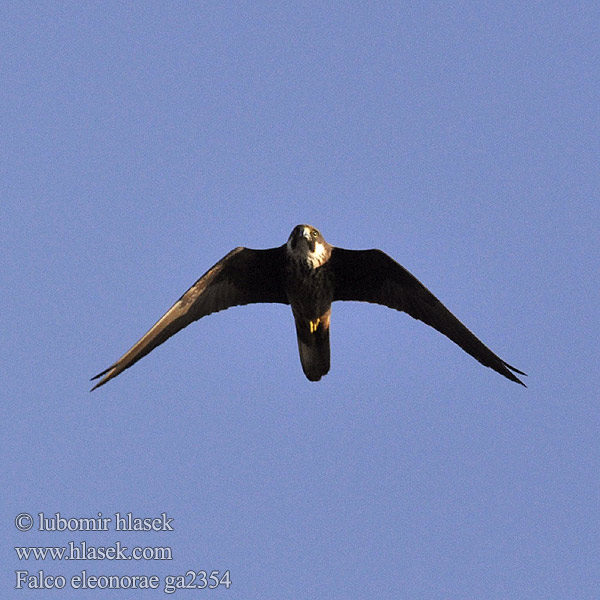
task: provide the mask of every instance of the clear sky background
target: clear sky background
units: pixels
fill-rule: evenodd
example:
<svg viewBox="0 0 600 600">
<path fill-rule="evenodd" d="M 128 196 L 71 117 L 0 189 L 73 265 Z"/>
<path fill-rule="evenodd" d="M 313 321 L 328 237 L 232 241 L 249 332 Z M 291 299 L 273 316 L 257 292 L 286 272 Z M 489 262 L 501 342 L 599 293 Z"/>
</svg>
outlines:
<svg viewBox="0 0 600 600">
<path fill-rule="evenodd" d="M 239 599 L 508 599 L 596 599 L 600 597 L 598 355 L 600 92 L 597 2 L 427 2 L 253 2 L 4 2 L 1 9 L 0 74 L 1 163 L 0 202 L 2 377 L 2 598 L 160 598 L 163 591 L 15 591 L 16 569 L 57 575 L 176 575 L 192 570 L 230 570 L 232 587 L 209 591 L 180 590 L 175 596 Z M 465 324 L 506 361 L 529 373 L 527 390 L 486 369 L 437 332 L 403 314 L 379 306 L 345 303 L 332 307 L 332 371 L 319 383 L 308 382 L 301 372 L 290 308 L 278 304 L 234 308 L 192 325 L 92 395 L 88 380 L 127 350 L 202 273 L 235 246 L 272 247 L 284 243 L 294 225 L 306 222 L 319 227 L 330 244 L 351 248 L 381 247 L 423 281 Z M 173 517 L 174 532 L 44 532 L 16 530 L 13 519 L 20 513 L 89 517 L 119 513 Z M 72 540 L 94 546 L 171 546 L 172 561 L 18 561 L 14 546 L 61 546 Z"/>
</svg>

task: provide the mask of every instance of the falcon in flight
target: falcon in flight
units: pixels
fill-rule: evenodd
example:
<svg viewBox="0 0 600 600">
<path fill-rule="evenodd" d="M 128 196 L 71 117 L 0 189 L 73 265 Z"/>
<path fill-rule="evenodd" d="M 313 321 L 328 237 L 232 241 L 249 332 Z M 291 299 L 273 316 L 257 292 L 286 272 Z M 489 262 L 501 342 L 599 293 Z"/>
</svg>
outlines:
<svg viewBox="0 0 600 600">
<path fill-rule="evenodd" d="M 295 322 L 300 360 L 305 375 L 311 381 L 319 381 L 330 370 L 330 353 L 329 332 L 332 301 L 360 301 L 380 304 L 404 312 L 438 330 L 481 363 L 514 382 L 525 385 L 515 374 L 527 375 L 500 358 L 485 345 L 442 304 L 433 294 L 410 273 L 381 250 L 351 250 L 335 247 L 326 242 L 319 230 L 309 225 L 302 224 L 295 227 L 284 245 L 268 249 L 251 249 L 239 247 L 231 251 L 197 280 L 150 330 L 116 362 L 93 378 L 101 378 L 92 390 L 114 378 L 190 323 L 212 313 L 234 306 L 255 303 L 280 303 L 290 305 Z"/>
</svg>

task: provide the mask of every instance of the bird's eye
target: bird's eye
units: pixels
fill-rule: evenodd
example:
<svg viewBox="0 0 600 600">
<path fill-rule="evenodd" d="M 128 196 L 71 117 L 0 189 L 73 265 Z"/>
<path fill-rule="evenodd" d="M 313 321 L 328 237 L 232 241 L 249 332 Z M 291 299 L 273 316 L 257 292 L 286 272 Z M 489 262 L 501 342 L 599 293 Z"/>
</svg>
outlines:
<svg viewBox="0 0 600 600">
<path fill-rule="evenodd" d="M 317 236 L 318 238 L 319 232 L 317 230 L 313 229 L 311 233 L 312 237 L 316 238 Z"/>
</svg>

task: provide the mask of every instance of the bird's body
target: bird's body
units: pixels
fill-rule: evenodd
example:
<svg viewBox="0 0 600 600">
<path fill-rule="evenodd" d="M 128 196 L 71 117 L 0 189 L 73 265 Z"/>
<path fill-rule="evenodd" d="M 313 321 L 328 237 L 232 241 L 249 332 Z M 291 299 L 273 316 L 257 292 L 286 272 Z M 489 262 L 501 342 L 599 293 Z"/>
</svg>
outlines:
<svg viewBox="0 0 600 600">
<path fill-rule="evenodd" d="M 283 246 L 262 250 L 254 250 L 240 247 L 233 250 L 206 272 L 135 345 L 113 365 L 92 379 L 103 377 L 93 389 L 99 387 L 126 369 L 185 326 L 207 315 L 232 306 L 261 302 L 287 304 L 291 306 L 296 328 L 299 352 L 303 370 L 308 380 L 317 381 L 330 369 L 329 332 L 332 302 L 340 300 L 366 301 L 403 311 L 433 327 L 448 337 L 480 362 L 513 381 L 524 385 L 513 372 L 526 375 L 498 357 L 473 334 L 430 292 L 409 272 L 380 250 L 348 250 L 332 246 L 326 242 L 318 230 L 308 225 L 297 225 Z"/>
<path fill-rule="evenodd" d="M 323 240 L 314 239 L 312 231 L 318 234 L 317 230 L 308 226 L 297 226 L 286 245 L 287 265 L 284 285 L 286 294 L 294 316 L 300 357 L 304 373 L 309 380 L 317 381 L 330 370 L 330 359 L 329 332 L 331 309 L 335 291 L 335 276 L 329 267 L 329 259 L 333 249 Z"/>
</svg>

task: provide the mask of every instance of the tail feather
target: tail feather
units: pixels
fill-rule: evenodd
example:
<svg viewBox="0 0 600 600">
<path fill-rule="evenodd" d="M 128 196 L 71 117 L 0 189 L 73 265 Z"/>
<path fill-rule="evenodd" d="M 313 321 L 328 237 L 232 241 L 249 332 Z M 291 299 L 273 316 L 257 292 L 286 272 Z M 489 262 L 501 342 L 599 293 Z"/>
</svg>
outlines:
<svg viewBox="0 0 600 600">
<path fill-rule="evenodd" d="M 298 343 L 300 358 L 303 370 L 307 378 L 311 381 L 318 381 L 330 370 L 330 348 L 328 339 L 324 342 L 310 346 L 298 339 Z"/>
<path fill-rule="evenodd" d="M 296 320 L 296 326 L 299 354 L 303 372 L 310 381 L 318 381 L 329 372 L 330 366 L 329 320 L 329 314 L 327 317 L 320 320 L 313 332 L 310 325 Z"/>
</svg>

